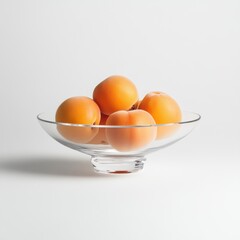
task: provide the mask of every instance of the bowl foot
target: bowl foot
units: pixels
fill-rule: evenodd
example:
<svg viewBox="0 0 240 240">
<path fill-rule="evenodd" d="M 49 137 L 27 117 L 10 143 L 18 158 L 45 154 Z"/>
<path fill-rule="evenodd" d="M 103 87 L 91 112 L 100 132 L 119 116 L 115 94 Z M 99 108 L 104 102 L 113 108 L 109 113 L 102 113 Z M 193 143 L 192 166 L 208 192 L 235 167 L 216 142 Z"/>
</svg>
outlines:
<svg viewBox="0 0 240 240">
<path fill-rule="evenodd" d="M 117 156 L 116 156 L 93 156 L 91 160 L 92 163 L 95 171 L 99 173 L 110 174 L 124 174 L 136 172 L 143 169 L 145 158 L 140 156 L 140 157 Z"/>
</svg>

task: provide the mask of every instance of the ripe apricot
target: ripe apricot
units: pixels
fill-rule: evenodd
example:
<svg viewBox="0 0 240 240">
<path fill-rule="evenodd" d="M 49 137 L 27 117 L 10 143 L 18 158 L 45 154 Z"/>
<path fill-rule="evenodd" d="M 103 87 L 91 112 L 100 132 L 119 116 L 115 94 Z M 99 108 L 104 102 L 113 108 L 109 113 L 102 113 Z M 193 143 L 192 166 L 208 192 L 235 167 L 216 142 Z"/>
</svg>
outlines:
<svg viewBox="0 0 240 240">
<path fill-rule="evenodd" d="M 72 97 L 64 101 L 58 108 L 56 112 L 55 118 L 57 122 L 63 123 L 78 124 L 86 124 L 90 125 L 95 124 L 99 124 L 101 116 L 100 110 L 97 104 L 91 99 L 87 97 L 81 96 L 76 97 Z M 83 126 L 85 127 L 77 126 L 70 126 L 58 124 L 57 127 L 58 130 L 61 135 L 68 140 L 78 143 L 86 143 L 90 141 L 98 132 L 98 128 L 94 128 Z"/>
<path fill-rule="evenodd" d="M 150 92 L 144 97 L 139 106 L 139 109 L 142 109 L 150 113 L 153 117 L 156 123 L 157 124 L 161 124 L 176 123 L 181 121 L 181 111 L 179 106 L 175 100 L 173 98 L 166 94 L 161 92 Z M 158 129 L 157 139 L 159 139 L 167 137 L 174 133 L 177 130 L 178 126 L 177 124 L 175 124 L 171 125 L 159 126 Z"/>
<path fill-rule="evenodd" d="M 105 130 L 105 128 L 101 128 L 103 127 L 99 128 L 97 135 L 89 142 L 87 143 L 90 144 L 107 144 L 107 140 Z M 105 125 L 108 117 L 107 115 L 101 114 L 101 119 L 99 124 L 101 125 Z"/>
<path fill-rule="evenodd" d="M 125 126 L 126 127 L 112 128 L 106 128 L 106 134 L 108 142 L 116 149 L 119 151 L 130 151 L 138 149 L 143 147 L 152 142 L 156 138 L 157 128 L 150 125 L 156 124 L 153 118 L 147 111 L 141 110 L 136 110 L 128 111 L 122 110 L 113 113 L 109 116 L 106 122 L 107 125 Z M 148 125 L 150 126 L 139 127 L 134 125 Z"/>
<path fill-rule="evenodd" d="M 116 111 L 123 110 L 127 110 L 131 109 L 133 105 L 137 102 L 138 98 L 138 93 L 135 85 L 128 78 L 121 76 L 115 75 L 107 78 L 98 84 L 95 88 L 93 92 L 93 98 L 94 100 L 98 105 L 102 113 L 106 115 L 110 115 L 112 113 Z"/>
</svg>

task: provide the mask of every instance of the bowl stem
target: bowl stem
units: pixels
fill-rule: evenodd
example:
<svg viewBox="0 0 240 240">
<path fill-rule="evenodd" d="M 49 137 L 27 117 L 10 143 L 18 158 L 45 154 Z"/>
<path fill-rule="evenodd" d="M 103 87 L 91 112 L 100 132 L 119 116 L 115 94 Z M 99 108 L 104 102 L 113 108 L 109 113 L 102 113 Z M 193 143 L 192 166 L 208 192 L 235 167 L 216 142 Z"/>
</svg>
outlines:
<svg viewBox="0 0 240 240">
<path fill-rule="evenodd" d="M 110 174 L 123 174 L 136 172 L 143 169 L 144 163 L 144 161 L 147 159 L 143 156 L 133 156 L 135 157 L 129 156 L 92 156 L 91 161 L 95 171 L 99 173 Z"/>
</svg>

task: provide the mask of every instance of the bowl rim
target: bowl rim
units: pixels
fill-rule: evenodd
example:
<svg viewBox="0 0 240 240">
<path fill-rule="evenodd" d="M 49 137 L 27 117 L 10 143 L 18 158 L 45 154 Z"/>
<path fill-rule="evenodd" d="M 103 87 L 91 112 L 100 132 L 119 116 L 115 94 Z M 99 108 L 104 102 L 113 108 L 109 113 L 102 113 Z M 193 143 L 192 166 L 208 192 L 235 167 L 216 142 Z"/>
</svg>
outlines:
<svg viewBox="0 0 240 240">
<path fill-rule="evenodd" d="M 37 119 L 41 122 L 57 125 L 68 126 L 79 127 L 104 128 L 135 128 L 152 127 L 169 126 L 176 125 L 180 125 L 192 123 L 199 121 L 201 119 L 201 115 L 195 112 L 189 111 L 182 111 L 182 113 L 186 113 L 194 115 L 195 117 L 187 121 L 182 121 L 169 123 L 163 124 L 156 124 L 138 125 L 105 125 L 87 124 L 78 124 L 59 122 L 53 121 L 46 119 L 45 119 L 42 117 L 41 116 L 49 113 L 42 112 L 37 115 Z"/>
</svg>

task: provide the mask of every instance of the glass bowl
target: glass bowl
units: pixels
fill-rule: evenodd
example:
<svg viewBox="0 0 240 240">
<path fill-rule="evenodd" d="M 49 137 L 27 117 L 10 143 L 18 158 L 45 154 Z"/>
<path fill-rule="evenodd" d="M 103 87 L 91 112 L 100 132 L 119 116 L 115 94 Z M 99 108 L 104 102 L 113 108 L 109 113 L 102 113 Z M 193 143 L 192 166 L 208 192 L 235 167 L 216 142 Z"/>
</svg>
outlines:
<svg viewBox="0 0 240 240">
<path fill-rule="evenodd" d="M 93 125 L 75 124 L 56 122 L 54 121 L 55 117 L 54 114 L 42 113 L 37 116 L 38 121 L 42 127 L 50 136 L 63 145 L 91 156 L 91 162 L 96 172 L 110 174 L 132 173 L 143 169 L 147 154 L 160 150 L 173 144 L 187 136 L 194 128 L 199 121 L 201 117 L 199 114 L 191 112 L 182 112 L 182 121 L 176 123 L 149 125 L 133 125 L 123 126 L 101 125 Z"/>
</svg>

